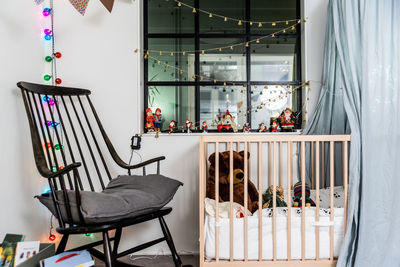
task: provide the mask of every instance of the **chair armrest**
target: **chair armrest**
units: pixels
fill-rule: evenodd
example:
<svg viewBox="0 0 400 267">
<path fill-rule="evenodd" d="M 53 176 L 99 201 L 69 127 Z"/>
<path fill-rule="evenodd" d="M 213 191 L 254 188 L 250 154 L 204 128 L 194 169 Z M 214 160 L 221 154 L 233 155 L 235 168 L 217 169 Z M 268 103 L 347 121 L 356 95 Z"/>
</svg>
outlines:
<svg viewBox="0 0 400 267">
<path fill-rule="evenodd" d="M 147 165 L 161 161 L 166 159 L 165 156 L 159 156 L 161 157 L 152 158 L 154 159 L 147 160 L 138 164 L 133 165 L 129 165 L 125 164 L 125 166 L 120 166 L 122 167 L 129 170 L 131 169 L 135 169 L 147 166 Z"/>
<path fill-rule="evenodd" d="M 71 164 L 70 164 L 66 166 L 62 169 L 57 171 L 58 172 L 54 172 L 50 171 L 47 167 L 46 169 L 41 171 L 41 175 L 46 178 L 53 178 L 58 176 L 63 175 L 81 166 L 81 164 L 80 162 L 76 162 Z"/>
</svg>

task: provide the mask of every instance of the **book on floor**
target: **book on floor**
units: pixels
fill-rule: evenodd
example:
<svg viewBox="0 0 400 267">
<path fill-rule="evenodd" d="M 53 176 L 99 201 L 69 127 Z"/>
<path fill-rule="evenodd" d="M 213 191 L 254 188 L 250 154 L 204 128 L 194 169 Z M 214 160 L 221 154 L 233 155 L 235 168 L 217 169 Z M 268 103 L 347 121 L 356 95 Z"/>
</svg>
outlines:
<svg viewBox="0 0 400 267">
<path fill-rule="evenodd" d="M 21 263 L 25 261 L 31 257 L 36 255 L 39 251 L 40 243 L 40 241 L 27 241 L 23 242 L 18 242 L 16 248 L 15 253 L 15 257 L 14 266 L 16 266 Z"/>
<path fill-rule="evenodd" d="M 70 252 L 65 252 L 46 259 L 41 263 L 41 266 L 48 267 L 89 267 L 94 265 L 94 261 L 92 257 L 88 251 L 72 251 Z"/>
<path fill-rule="evenodd" d="M 14 267 L 15 250 L 17 243 L 24 240 L 24 235 L 16 234 L 6 234 L 6 235 L 0 247 L 0 267 Z"/>
</svg>

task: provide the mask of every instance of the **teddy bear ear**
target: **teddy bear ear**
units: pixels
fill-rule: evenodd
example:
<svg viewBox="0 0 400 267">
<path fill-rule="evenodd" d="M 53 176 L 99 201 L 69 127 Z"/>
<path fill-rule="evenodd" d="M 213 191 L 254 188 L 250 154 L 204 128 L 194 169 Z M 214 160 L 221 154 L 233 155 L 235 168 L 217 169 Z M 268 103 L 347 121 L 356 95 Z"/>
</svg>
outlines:
<svg viewBox="0 0 400 267">
<path fill-rule="evenodd" d="M 215 153 L 214 153 L 210 155 L 208 161 L 209 159 L 209 161 L 211 165 L 215 165 Z M 220 152 L 219 153 L 219 159 L 221 162 L 221 158 L 222 160 L 224 155 Z"/>
<path fill-rule="evenodd" d="M 244 151 L 240 151 L 239 153 L 243 158 L 245 153 Z M 248 151 L 247 153 L 247 157 L 249 160 L 250 156 L 250 154 Z"/>
</svg>

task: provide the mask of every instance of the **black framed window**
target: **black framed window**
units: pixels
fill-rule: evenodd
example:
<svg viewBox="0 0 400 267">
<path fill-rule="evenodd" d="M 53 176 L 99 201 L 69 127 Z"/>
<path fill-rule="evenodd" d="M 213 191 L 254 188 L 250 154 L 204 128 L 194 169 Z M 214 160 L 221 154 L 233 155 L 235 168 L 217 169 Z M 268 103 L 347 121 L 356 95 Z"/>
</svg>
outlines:
<svg viewBox="0 0 400 267">
<path fill-rule="evenodd" d="M 249 122 L 252 129 L 257 129 L 261 121 L 268 125 L 271 117 L 279 115 L 282 110 L 289 106 L 296 114 L 301 124 L 302 93 L 300 88 L 281 98 L 277 96 L 301 85 L 301 46 L 300 25 L 273 36 L 267 36 L 289 26 L 285 23 L 270 24 L 260 27 L 246 23 L 239 25 L 234 21 L 228 21 L 199 12 L 193 13 L 191 9 L 184 6 L 178 6 L 175 0 L 144 0 L 144 51 L 197 51 L 185 53 L 151 53 L 148 59 L 144 61 L 144 108 L 161 108 L 164 119 L 162 129 L 167 131 L 170 120 L 176 120 L 178 126 L 184 126 L 186 119 L 192 120 L 199 129 L 202 121 L 206 120 L 210 130 L 216 129 L 216 125 L 212 125 L 213 120 L 228 110 L 234 116 L 240 130 L 245 122 Z M 300 0 L 183 0 L 182 3 L 217 14 L 249 21 L 265 21 L 288 20 L 300 18 Z M 226 49 L 209 51 L 207 49 L 229 46 L 230 44 L 245 43 L 259 38 L 259 41 Z M 167 69 L 164 64 L 170 65 Z M 208 51 L 202 54 L 202 50 Z"/>
</svg>

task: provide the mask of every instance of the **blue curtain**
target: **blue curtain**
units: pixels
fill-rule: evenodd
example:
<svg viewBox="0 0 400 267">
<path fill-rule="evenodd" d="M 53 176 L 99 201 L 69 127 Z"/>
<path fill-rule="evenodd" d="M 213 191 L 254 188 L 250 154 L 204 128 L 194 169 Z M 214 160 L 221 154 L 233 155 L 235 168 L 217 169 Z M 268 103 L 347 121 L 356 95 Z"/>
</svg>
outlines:
<svg viewBox="0 0 400 267">
<path fill-rule="evenodd" d="M 379 266 L 400 266 L 400 223 L 399 202 L 400 174 L 397 168 L 400 164 L 400 156 L 397 150 L 400 146 L 400 0 L 330 0 L 330 8 L 340 69 L 340 74 L 344 92 L 344 105 L 351 131 L 351 143 L 349 185 L 351 198 L 349 204 L 348 228 L 337 266 L 354 266 L 358 267 Z"/>
</svg>

